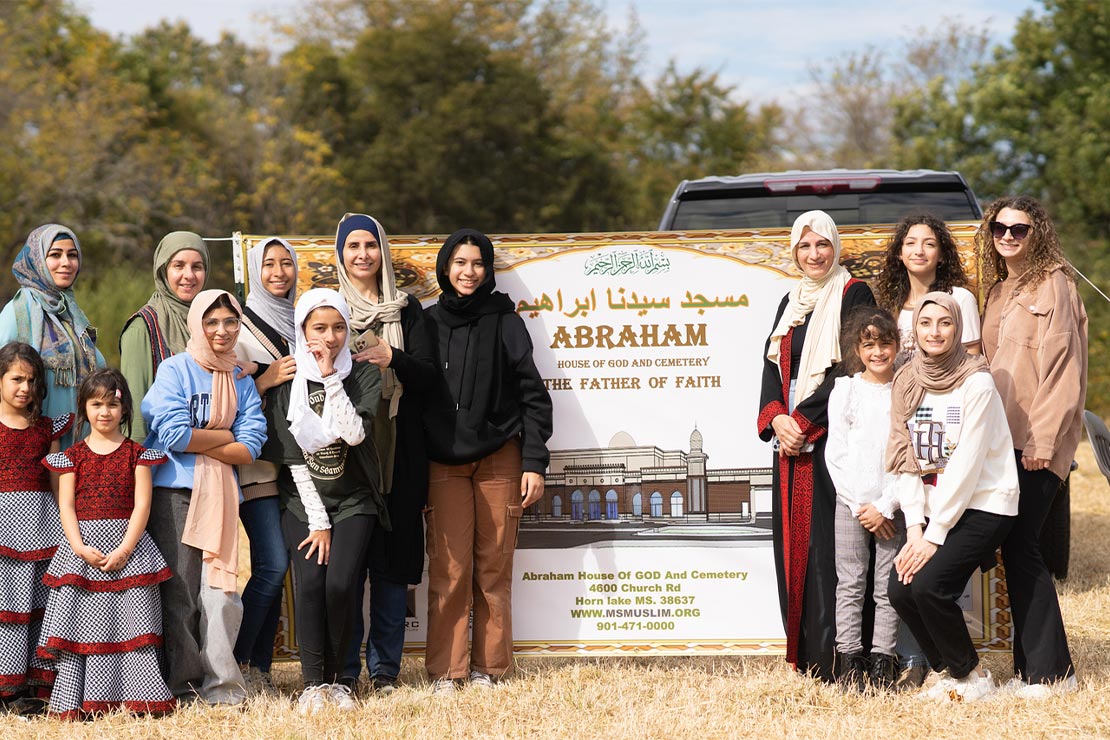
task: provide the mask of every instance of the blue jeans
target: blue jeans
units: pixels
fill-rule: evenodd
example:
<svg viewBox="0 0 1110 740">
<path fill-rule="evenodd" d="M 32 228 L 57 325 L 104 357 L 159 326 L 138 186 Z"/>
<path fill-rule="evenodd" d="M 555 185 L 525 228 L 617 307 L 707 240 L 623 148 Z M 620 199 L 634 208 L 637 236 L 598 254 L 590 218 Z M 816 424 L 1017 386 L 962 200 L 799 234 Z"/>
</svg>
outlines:
<svg viewBox="0 0 1110 740">
<path fill-rule="evenodd" d="M 378 579 L 371 581 L 370 606 L 370 627 L 369 638 L 365 644 L 365 657 L 370 678 L 395 680 L 399 674 L 405 635 L 408 585 Z M 361 652 L 366 634 L 363 621 L 362 598 L 365 580 L 359 583 L 354 603 L 356 610 L 356 616 L 344 672 L 344 677 L 357 679 L 361 671 Z"/>
<path fill-rule="evenodd" d="M 289 558 L 281 528 L 281 515 L 278 497 L 268 497 L 241 503 L 240 516 L 250 544 L 251 576 L 242 593 L 243 619 L 234 649 L 235 658 L 240 663 L 247 663 L 266 673 L 271 669 L 274 641 L 280 617 L 282 591 Z"/>
</svg>

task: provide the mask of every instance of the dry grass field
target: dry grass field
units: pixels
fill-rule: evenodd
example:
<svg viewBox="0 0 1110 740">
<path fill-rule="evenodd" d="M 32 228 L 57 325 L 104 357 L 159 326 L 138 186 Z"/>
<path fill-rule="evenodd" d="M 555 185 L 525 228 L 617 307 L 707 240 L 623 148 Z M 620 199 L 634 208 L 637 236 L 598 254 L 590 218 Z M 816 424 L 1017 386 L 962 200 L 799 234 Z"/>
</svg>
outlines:
<svg viewBox="0 0 1110 740">
<path fill-rule="evenodd" d="M 1110 738 L 1110 489 L 1098 471 L 1088 444 L 1082 445 L 1072 484 L 1073 539 L 1070 578 L 1058 585 L 1081 690 L 1063 698 L 1019 704 L 1004 700 L 965 705 L 940 705 L 904 695 L 844 695 L 791 673 L 780 658 L 532 659 L 520 661 L 517 678 L 490 691 L 466 690 L 446 698 L 433 698 L 428 693 L 419 660 L 407 660 L 401 678 L 408 686 L 389 697 L 365 699 L 356 712 L 345 714 L 331 710 L 308 719 L 295 714 L 290 701 L 256 701 L 244 710 L 188 708 L 160 721 L 115 715 L 84 724 L 67 724 L 45 719 L 0 718 L 3 740 L 85 737 L 128 738 L 395 738 L 678 738 L 885 738 L 908 740 L 919 738 Z M 290 693 L 300 686 L 296 665 L 275 667 L 275 679 Z M 1002 682 L 1012 675 L 1008 656 L 989 656 L 985 662 Z"/>
</svg>

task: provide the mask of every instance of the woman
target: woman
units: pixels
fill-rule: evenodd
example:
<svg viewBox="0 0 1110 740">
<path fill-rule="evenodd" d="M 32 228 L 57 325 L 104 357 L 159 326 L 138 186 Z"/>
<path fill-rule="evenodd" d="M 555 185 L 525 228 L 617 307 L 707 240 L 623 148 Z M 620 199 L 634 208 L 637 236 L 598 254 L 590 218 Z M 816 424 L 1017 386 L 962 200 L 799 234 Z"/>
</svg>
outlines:
<svg viewBox="0 0 1110 740">
<path fill-rule="evenodd" d="M 154 291 L 147 303 L 127 320 L 120 336 L 120 370 L 124 375 L 134 398 L 143 398 L 153 383 L 160 363 L 170 356 L 184 352 L 190 336 L 188 316 L 192 301 L 204 288 L 209 270 L 209 256 L 207 247 L 200 236 L 192 232 L 178 231 L 166 235 L 159 244 L 154 255 Z M 146 419 L 137 416 L 130 430 L 131 439 L 143 445 L 147 434 Z"/>
<path fill-rule="evenodd" d="M 239 335 L 242 312 L 237 300 L 223 290 L 208 290 L 195 295 L 186 320 L 190 331 L 185 352 L 163 360 L 141 406 L 153 447 L 166 451 L 168 460 L 155 471 L 148 530 L 175 576 L 161 585 L 167 686 L 179 701 L 201 700 L 214 704 L 238 704 L 245 700 L 243 681 L 232 650 L 242 615 L 242 605 L 237 593 L 239 489 L 232 466 L 252 464 L 266 439 L 266 424 L 253 380 L 240 377 L 234 349 Z"/>
<path fill-rule="evenodd" d="M 296 308 L 296 374 L 291 382 L 274 388 L 267 396 L 266 414 L 270 433 L 264 452 L 265 459 L 283 466 L 278 485 L 283 507 L 282 528 L 291 557 L 296 591 L 296 620 L 301 651 L 301 669 L 305 687 L 297 705 L 301 714 L 312 714 L 330 703 L 345 711 L 354 710 L 353 683 L 342 678 L 343 661 L 350 646 L 355 588 L 365 574 L 367 550 L 376 519 L 388 528 L 388 515 L 379 484 L 380 469 L 373 439 L 375 416 L 380 400 L 381 376 L 375 365 L 353 362 L 349 348 L 349 311 L 345 301 L 332 289 L 311 289 L 299 299 Z"/>
<path fill-rule="evenodd" d="M 983 318 L 984 349 L 1003 401 L 1017 461 L 1021 492 L 1018 518 L 1002 549 L 1014 626 L 1013 657 L 1018 698 L 1042 698 L 1055 691 L 1074 691 L 1077 685 L 1054 584 L 1039 549 L 1040 532 L 1063 479 L 1067 476 L 1080 439 L 1087 377 L 1087 314 L 1077 291 L 1073 273 L 1062 252 L 1056 230 L 1042 206 L 1033 198 L 1023 196 L 1000 198 L 987 208 L 977 238 L 981 274 L 988 289 Z"/>
<path fill-rule="evenodd" d="M 238 469 L 243 498 L 240 508 L 240 518 L 250 543 L 251 575 L 242 593 L 243 619 L 233 651 L 249 690 L 265 694 L 277 694 L 270 674 L 274 640 L 280 618 L 282 589 L 289 560 L 281 528 L 277 482 L 278 466 L 263 460 Z M 282 238 L 262 239 L 247 252 L 248 294 L 236 351 L 238 359 L 258 364 L 253 378 L 259 395 L 264 396 L 268 390 L 293 379 L 296 366 L 290 351 L 294 341 L 294 304 L 297 276 L 296 254 L 291 245 Z"/>
<path fill-rule="evenodd" d="M 833 525 L 835 509 L 835 490 L 824 461 L 829 393 L 833 386 L 833 368 L 842 358 L 839 342 L 841 323 L 855 306 L 875 304 L 868 285 L 853 278 L 840 263 L 840 239 L 834 221 L 823 211 L 808 211 L 797 218 L 791 231 L 792 258 L 804 277 L 782 300 L 766 348 L 757 432 L 764 441 L 775 440 L 774 493 L 772 500 L 772 529 L 780 602 L 787 639 L 787 661 L 800 672 L 813 674 L 826 681 L 833 680 L 836 575 L 834 566 Z"/>
<path fill-rule="evenodd" d="M 901 340 L 901 361 L 908 359 L 914 349 L 913 310 L 925 294 L 936 291 L 949 293 L 958 301 L 964 320 L 962 342 L 970 353 L 977 354 L 982 350 L 977 298 L 966 288 L 967 281 L 959 256 L 957 244 L 945 223 L 931 213 L 909 214 L 900 221 L 885 248 L 884 265 L 876 284 L 876 302 L 897 318 Z"/>
<path fill-rule="evenodd" d="M 485 235 L 472 229 L 459 229 L 446 240 L 437 257 L 436 274 L 442 293 L 438 303 L 427 311 L 442 373 L 436 398 L 429 403 L 425 424 L 430 460 L 428 502 L 429 607 L 425 665 L 435 694 L 453 693 L 456 680 L 468 678 L 472 686 L 489 687 L 512 668 L 511 580 L 518 525 L 524 509 L 542 498 L 549 453 L 545 444 L 552 432 L 551 400 L 534 363 L 530 337 L 509 296 L 495 291 L 493 245 Z M 469 618 L 473 602 L 473 647 L 468 652 Z"/>
<path fill-rule="evenodd" d="M 958 602 L 969 579 L 980 564 L 993 564 L 995 551 L 1010 530 L 1018 510 L 1017 477 L 1003 405 L 984 359 L 968 353 L 962 343 L 962 316 L 957 300 L 943 291 L 925 294 L 914 312 L 913 322 L 918 349 L 895 377 L 892 390 L 891 434 L 887 447 L 887 470 L 896 475 L 895 490 L 906 520 L 907 541 L 895 559 L 895 568 L 889 575 L 888 597 L 903 621 L 908 625 L 935 671 L 947 670 L 947 675 L 928 690 L 930 698 L 968 702 L 977 700 L 996 690 L 990 673 L 981 667 Z"/>
<path fill-rule="evenodd" d="M 94 370 L 105 365 L 104 358 L 95 346 L 96 332 L 78 305 L 73 290 L 82 262 L 81 248 L 72 230 L 57 224 L 47 224 L 33 230 L 13 263 L 13 274 L 21 287 L 0 314 L 0 346 L 14 340 L 25 342 L 38 350 L 45 364 L 47 393 L 42 410 L 42 415 L 53 418 L 76 412 L 77 392 L 81 382 Z M 75 441 L 72 428 L 60 440 L 62 449 L 66 449 Z"/>
<path fill-rule="evenodd" d="M 378 220 L 364 214 L 347 214 L 339 223 L 335 242 L 340 292 L 350 308 L 352 336 L 359 348 L 353 359 L 379 367 L 382 378 L 382 397 L 375 417 L 374 440 L 382 466 L 382 481 L 391 527 L 388 531 L 379 520 L 374 527 L 368 559 L 370 586 L 370 632 L 365 644 L 366 663 L 373 691 L 387 694 L 395 687 L 400 670 L 406 625 L 408 584 L 420 584 L 424 567 L 424 533 L 422 512 L 427 502 L 428 465 L 422 420 L 423 398 L 436 379 L 435 357 L 421 305 L 397 287 L 386 232 Z M 362 615 L 362 581 L 360 578 L 353 634 L 344 675 L 355 682 L 361 671 L 360 660 L 365 634 Z"/>
</svg>

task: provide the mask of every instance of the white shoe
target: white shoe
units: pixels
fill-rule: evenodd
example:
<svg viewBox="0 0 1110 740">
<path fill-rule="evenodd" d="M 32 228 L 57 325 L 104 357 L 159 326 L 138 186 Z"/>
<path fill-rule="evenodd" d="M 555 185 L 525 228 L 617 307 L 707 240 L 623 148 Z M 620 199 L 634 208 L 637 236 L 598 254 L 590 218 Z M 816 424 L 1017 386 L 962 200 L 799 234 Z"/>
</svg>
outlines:
<svg viewBox="0 0 1110 740">
<path fill-rule="evenodd" d="M 931 674 L 927 680 L 924 690 L 924 697 L 931 700 L 947 700 L 950 691 L 954 689 L 956 684 L 956 680 L 948 675 L 947 671 L 939 674 L 935 673 Z"/>
<path fill-rule="evenodd" d="M 446 677 L 441 677 L 433 681 L 430 688 L 432 696 L 446 696 L 455 694 L 457 689 L 454 680 Z"/>
<path fill-rule="evenodd" d="M 1072 693 L 1078 690 L 1078 683 L 1075 675 L 1071 675 L 1062 680 L 1050 683 L 1039 683 L 1027 684 L 1015 691 L 1014 696 L 1020 699 L 1035 700 L 1048 698 Z"/>
<path fill-rule="evenodd" d="M 347 685 L 337 683 L 326 686 L 328 699 L 341 711 L 354 711 L 357 707 L 351 690 Z"/>
<path fill-rule="evenodd" d="M 974 670 L 963 678 L 955 680 L 955 685 L 949 692 L 948 698 L 952 701 L 969 703 L 981 700 L 997 691 L 997 687 L 989 670 L 984 670 L 985 676 L 979 676 Z"/>
<path fill-rule="evenodd" d="M 316 685 L 307 688 L 303 691 L 298 701 L 297 710 L 300 715 L 312 715 L 324 709 L 328 703 L 329 685 Z"/>
<path fill-rule="evenodd" d="M 494 681 L 491 675 L 475 670 L 471 670 L 469 677 L 469 686 L 473 688 L 482 689 L 492 689 L 494 686 Z"/>
</svg>

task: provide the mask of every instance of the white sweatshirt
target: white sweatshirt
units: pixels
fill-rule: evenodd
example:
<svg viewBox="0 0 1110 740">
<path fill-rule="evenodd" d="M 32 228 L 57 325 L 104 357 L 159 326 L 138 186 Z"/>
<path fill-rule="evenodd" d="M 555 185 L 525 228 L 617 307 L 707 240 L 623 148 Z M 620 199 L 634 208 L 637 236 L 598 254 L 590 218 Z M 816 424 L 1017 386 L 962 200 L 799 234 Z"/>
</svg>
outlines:
<svg viewBox="0 0 1110 740">
<path fill-rule="evenodd" d="M 835 486 L 838 502 L 847 506 L 855 516 L 865 504 L 871 503 L 886 518 L 891 519 L 899 507 L 895 497 L 896 476 L 885 471 L 886 446 L 890 431 L 891 383 L 877 384 L 865 380 L 861 374 L 837 378 L 828 400 L 828 437 L 824 454 L 827 468 Z"/>
<path fill-rule="evenodd" d="M 907 527 L 929 522 L 924 532 L 925 539 L 937 545 L 943 545 L 948 533 L 968 508 L 1014 517 L 1018 511 L 1018 477 L 1013 446 L 1002 402 L 989 373 L 980 372 L 972 375 L 960 386 L 944 394 L 927 393 L 908 424 L 911 440 L 922 475 L 903 474 L 897 475 L 896 494 L 905 514 Z M 935 485 L 927 482 L 935 472 Z"/>
</svg>

